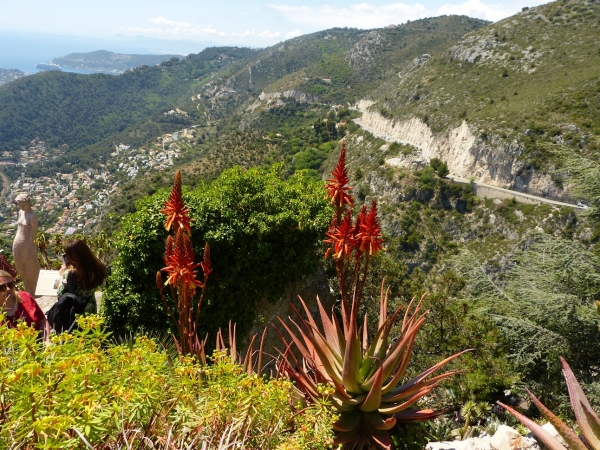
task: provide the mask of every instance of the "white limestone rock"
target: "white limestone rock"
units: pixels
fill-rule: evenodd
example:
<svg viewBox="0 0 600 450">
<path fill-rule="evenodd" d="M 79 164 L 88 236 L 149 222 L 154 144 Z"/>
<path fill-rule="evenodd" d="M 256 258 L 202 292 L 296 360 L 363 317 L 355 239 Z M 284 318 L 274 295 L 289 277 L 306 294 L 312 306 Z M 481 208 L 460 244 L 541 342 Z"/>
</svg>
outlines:
<svg viewBox="0 0 600 450">
<path fill-rule="evenodd" d="M 493 450 L 540 450 L 540 447 L 535 439 L 522 436 L 514 429 L 506 425 L 501 425 L 491 439 L 491 446 Z"/>
</svg>

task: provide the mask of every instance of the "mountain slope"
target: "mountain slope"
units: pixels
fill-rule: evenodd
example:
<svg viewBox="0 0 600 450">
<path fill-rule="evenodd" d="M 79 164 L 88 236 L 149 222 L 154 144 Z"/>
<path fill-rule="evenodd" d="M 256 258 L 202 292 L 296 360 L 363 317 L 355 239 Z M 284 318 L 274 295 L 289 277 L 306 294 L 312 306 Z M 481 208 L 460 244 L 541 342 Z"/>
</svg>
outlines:
<svg viewBox="0 0 600 450">
<path fill-rule="evenodd" d="M 512 17 L 469 33 L 457 43 L 451 45 L 439 56 L 417 58 L 372 95 L 373 104 L 365 103 L 363 123 L 422 149 L 419 155 L 404 158 L 404 165 L 436 156 L 448 161 L 451 172 L 466 178 L 473 176 L 479 180 L 558 197 L 568 195 L 561 190 L 561 182 L 553 183 L 551 175 L 559 162 L 547 148 L 550 143 L 565 144 L 594 159 L 600 157 L 600 70 L 600 5 L 592 1 L 560 1 L 523 11 Z"/>
<path fill-rule="evenodd" d="M 180 61 L 169 60 L 156 67 L 141 67 L 119 76 L 101 75 L 83 75 L 50 71 L 23 78 L 0 87 L 0 150 L 17 150 L 36 138 L 44 140 L 49 144 L 56 146 L 66 144 L 72 149 L 85 147 L 111 135 L 143 122 L 151 115 L 159 114 L 173 107 L 195 82 L 201 82 L 216 72 L 254 52 L 252 49 L 227 48 L 209 48 L 197 55 L 191 55 Z"/>
</svg>

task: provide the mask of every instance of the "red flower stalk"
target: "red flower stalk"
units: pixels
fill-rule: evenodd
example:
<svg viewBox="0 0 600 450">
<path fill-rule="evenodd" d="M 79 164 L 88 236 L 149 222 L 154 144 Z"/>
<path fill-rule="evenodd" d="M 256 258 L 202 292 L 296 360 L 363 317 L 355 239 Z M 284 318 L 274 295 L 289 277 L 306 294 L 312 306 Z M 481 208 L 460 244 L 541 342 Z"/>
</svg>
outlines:
<svg viewBox="0 0 600 450">
<path fill-rule="evenodd" d="M 347 185 L 349 181 L 345 162 L 346 150 L 346 145 L 345 141 L 342 145 L 341 153 L 336 167 L 332 173 L 333 177 L 334 178 L 326 180 L 329 182 L 325 186 L 327 190 L 327 195 L 331 198 L 331 202 L 337 209 L 341 209 L 344 205 L 353 206 L 353 197 L 348 193 L 352 188 Z"/>
<path fill-rule="evenodd" d="M 191 220 L 188 214 L 190 210 L 186 208 L 182 197 L 181 178 L 181 172 L 178 170 L 176 174 L 172 190 L 168 200 L 165 203 L 164 208 L 159 211 L 166 215 L 167 219 L 165 225 L 166 230 L 170 231 L 172 227 L 176 233 L 179 228 L 183 228 L 189 235 L 191 232 L 190 224 Z"/>
<path fill-rule="evenodd" d="M 366 252 L 370 255 L 375 255 L 379 250 L 383 250 L 383 239 L 382 239 L 377 217 L 377 208 L 376 201 L 373 200 L 371 208 L 369 212 L 359 224 L 359 231 L 356 236 L 359 246 L 360 251 Z"/>
<path fill-rule="evenodd" d="M 328 239 L 323 242 L 330 244 L 331 247 L 328 250 L 326 256 L 328 256 L 333 249 L 333 258 L 338 260 L 342 259 L 346 256 L 351 254 L 353 250 L 357 247 L 357 242 L 353 230 L 351 212 L 347 211 L 343 221 L 338 225 L 335 224 L 335 218 L 327 233 Z"/>
<path fill-rule="evenodd" d="M 166 267 L 162 269 L 168 276 L 165 286 L 170 284 L 176 288 L 180 286 L 187 288 L 193 296 L 197 287 L 201 287 L 202 283 L 196 278 L 197 274 L 197 268 L 201 265 L 198 263 L 194 263 L 194 255 L 191 242 L 188 236 L 184 231 L 183 228 L 179 228 L 175 238 L 167 241 L 165 260 Z"/>
<path fill-rule="evenodd" d="M 210 257 L 210 248 L 208 243 L 206 243 L 205 246 L 203 254 L 203 260 L 201 264 L 202 270 L 203 270 L 204 278 L 204 279 L 206 283 L 206 279 L 212 272 L 212 265 Z"/>
<path fill-rule="evenodd" d="M 156 276 L 156 284 L 159 291 L 162 296 L 163 293 L 163 284 L 161 271 L 157 271 Z"/>
</svg>

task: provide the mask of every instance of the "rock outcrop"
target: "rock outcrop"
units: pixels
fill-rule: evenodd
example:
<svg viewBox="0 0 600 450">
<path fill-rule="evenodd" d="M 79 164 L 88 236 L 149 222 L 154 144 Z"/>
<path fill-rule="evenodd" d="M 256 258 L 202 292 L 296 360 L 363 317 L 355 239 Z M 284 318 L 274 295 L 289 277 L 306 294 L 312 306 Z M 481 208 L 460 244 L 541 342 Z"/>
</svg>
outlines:
<svg viewBox="0 0 600 450">
<path fill-rule="evenodd" d="M 500 425 L 494 435 L 490 436 L 486 434 L 478 437 L 463 440 L 438 442 L 431 442 L 426 445 L 425 450 L 540 450 L 540 446 L 534 437 L 526 436 L 522 436 L 514 429 L 505 425 Z"/>
<path fill-rule="evenodd" d="M 418 150 L 417 154 L 400 155 L 386 161 L 388 164 L 411 168 L 418 168 L 429 162 L 431 158 L 438 158 L 447 163 L 451 175 L 461 178 L 469 179 L 503 188 L 513 188 L 523 192 L 559 199 L 565 198 L 565 193 L 556 187 L 548 175 L 538 174 L 518 159 L 523 150 L 519 142 L 515 140 L 508 142 L 495 135 L 477 135 L 477 130 L 464 121 L 458 126 L 437 134 L 422 120 L 416 117 L 398 121 L 385 117 L 372 107 L 373 102 L 362 100 L 355 107 L 363 112 L 362 118 L 357 122 L 366 129 L 386 139 L 413 146 Z"/>
</svg>

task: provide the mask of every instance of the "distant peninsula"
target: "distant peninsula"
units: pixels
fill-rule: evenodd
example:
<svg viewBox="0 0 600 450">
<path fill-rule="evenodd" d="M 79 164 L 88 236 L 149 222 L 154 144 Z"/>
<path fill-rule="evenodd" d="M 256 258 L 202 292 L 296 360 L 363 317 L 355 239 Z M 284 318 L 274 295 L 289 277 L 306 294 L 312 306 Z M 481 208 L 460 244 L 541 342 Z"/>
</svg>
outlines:
<svg viewBox="0 0 600 450">
<path fill-rule="evenodd" d="M 146 55 L 124 54 L 115 53 L 104 50 L 82 53 L 73 53 L 53 59 L 51 63 L 41 63 L 36 66 L 43 70 L 52 70 L 73 69 L 90 71 L 94 72 L 119 74 L 124 72 L 129 69 L 144 65 L 153 66 L 171 58 L 181 56 L 179 55 Z"/>
<path fill-rule="evenodd" d="M 20 70 L 14 69 L 6 69 L 0 68 L 0 85 L 2 85 L 28 75 L 28 74 Z"/>
</svg>

